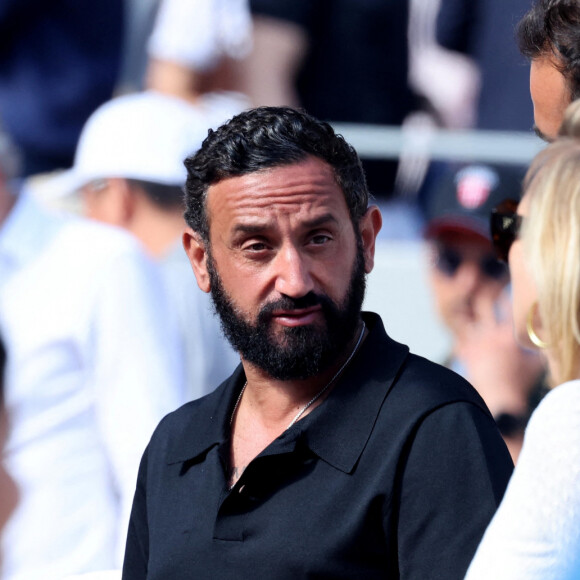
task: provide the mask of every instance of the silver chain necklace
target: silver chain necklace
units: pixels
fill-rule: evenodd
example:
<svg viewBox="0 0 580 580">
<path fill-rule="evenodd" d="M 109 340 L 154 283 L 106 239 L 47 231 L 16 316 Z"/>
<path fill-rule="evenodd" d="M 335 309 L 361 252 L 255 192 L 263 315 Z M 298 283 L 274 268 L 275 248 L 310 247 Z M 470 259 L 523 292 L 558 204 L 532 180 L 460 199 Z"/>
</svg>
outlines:
<svg viewBox="0 0 580 580">
<path fill-rule="evenodd" d="M 299 411 L 290 423 L 286 429 L 287 430 L 295 424 L 310 406 L 316 402 L 327 390 L 339 376 L 350 362 L 356 353 L 362 341 L 362 340 L 366 326 L 364 321 L 363 321 L 360 335 L 354 348 L 348 358 L 325 386 L 303 407 Z M 247 385 L 247 380 L 242 388 L 236 402 L 230 418 L 230 425 L 232 425 L 235 415 Z"/>
</svg>

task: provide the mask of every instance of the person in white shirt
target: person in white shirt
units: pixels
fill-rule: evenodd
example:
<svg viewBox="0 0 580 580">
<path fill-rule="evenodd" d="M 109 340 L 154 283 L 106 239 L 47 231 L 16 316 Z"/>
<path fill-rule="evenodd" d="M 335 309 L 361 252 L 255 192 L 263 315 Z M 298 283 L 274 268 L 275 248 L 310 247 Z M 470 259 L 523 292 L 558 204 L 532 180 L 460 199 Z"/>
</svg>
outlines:
<svg viewBox="0 0 580 580">
<path fill-rule="evenodd" d="M 165 414 L 183 403 L 184 376 L 181 349 L 167 314 L 166 298 L 156 269 L 133 238 L 120 230 L 73 217 L 48 213 L 24 191 L 14 192 L 0 153 L 0 328 L 9 355 L 4 398 L 10 422 L 4 457 L 8 471 L 18 486 L 18 503 L 2 535 L 2 580 L 59 579 L 70 574 L 117 567 L 124 549 L 126 530 L 140 457 L 156 424 Z"/>
<path fill-rule="evenodd" d="M 569 580 L 580 578 L 580 100 L 568 108 L 559 138 L 536 156 L 526 176 L 523 199 L 518 204 L 512 201 L 501 204 L 492 215 L 492 232 L 499 255 L 509 261 L 512 283 L 515 336 L 522 345 L 541 349 L 547 360 L 554 388 L 542 401 L 533 414 L 527 427 L 519 460 L 503 500 L 485 534 L 467 573 L 467 580 L 491 579 L 498 580 Z"/>
<path fill-rule="evenodd" d="M 239 363 L 239 357 L 222 334 L 218 317 L 213 313 L 210 297 L 198 288 L 181 241 L 185 229 L 183 191 L 186 175 L 183 160 L 199 148 L 209 129 L 227 118 L 219 116 L 218 109 L 210 117 L 200 108 L 178 98 L 151 91 L 117 97 L 99 108 L 89 119 L 82 131 L 76 154 L 69 187 L 79 187 L 87 216 L 123 228 L 135 236 L 160 267 L 172 314 L 176 322 L 186 359 L 187 399 L 191 400 L 207 394 L 228 377 Z"/>
</svg>

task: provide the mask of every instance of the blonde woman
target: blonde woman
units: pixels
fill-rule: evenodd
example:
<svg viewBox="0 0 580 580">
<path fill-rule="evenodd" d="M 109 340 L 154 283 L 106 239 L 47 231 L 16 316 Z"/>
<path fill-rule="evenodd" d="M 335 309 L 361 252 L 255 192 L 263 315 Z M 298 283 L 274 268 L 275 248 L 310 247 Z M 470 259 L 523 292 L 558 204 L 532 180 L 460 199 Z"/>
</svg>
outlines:
<svg viewBox="0 0 580 580">
<path fill-rule="evenodd" d="M 538 406 L 527 427 L 522 452 L 502 503 L 485 534 L 465 579 L 562 580 L 580 577 L 580 101 L 576 101 L 567 111 L 560 137 L 535 158 L 527 174 L 522 202 L 505 203 L 491 216 L 494 242 L 501 257 L 508 258 L 512 282 L 515 335 L 520 344 L 541 350 L 545 353 L 554 387 Z"/>
</svg>

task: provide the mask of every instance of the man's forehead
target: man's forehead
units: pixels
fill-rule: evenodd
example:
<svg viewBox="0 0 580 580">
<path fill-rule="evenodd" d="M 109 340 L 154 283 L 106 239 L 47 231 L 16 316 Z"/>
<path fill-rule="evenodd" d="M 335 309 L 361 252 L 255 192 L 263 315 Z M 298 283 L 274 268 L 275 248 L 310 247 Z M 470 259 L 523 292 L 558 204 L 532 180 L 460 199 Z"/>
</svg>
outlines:
<svg viewBox="0 0 580 580">
<path fill-rule="evenodd" d="M 274 206 L 287 208 L 287 211 L 297 211 L 303 207 L 313 207 L 319 204 L 335 204 L 347 206 L 344 195 L 335 177 L 333 169 L 325 162 L 316 158 L 310 157 L 301 162 L 269 168 L 254 172 L 226 178 L 210 186 L 207 193 L 207 206 L 210 211 L 242 211 L 268 210 Z"/>
<path fill-rule="evenodd" d="M 286 180 L 290 178 L 297 180 L 306 176 L 319 175 L 325 178 L 336 182 L 336 179 L 333 167 L 324 160 L 313 155 L 307 155 L 302 159 L 285 162 L 269 166 L 262 167 L 252 171 L 247 171 L 237 174 L 224 176 L 218 181 L 211 184 L 208 189 L 214 188 L 225 182 L 246 181 L 260 181 L 280 175 Z"/>
</svg>

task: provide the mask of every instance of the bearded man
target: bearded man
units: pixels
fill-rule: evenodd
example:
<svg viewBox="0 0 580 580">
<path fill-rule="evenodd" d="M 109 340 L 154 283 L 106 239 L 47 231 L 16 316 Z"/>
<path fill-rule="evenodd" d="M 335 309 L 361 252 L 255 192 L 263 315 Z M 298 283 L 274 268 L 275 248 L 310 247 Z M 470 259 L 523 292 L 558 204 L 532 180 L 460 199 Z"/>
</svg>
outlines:
<svg viewBox="0 0 580 580">
<path fill-rule="evenodd" d="M 264 107 L 241 113 L 207 137 L 198 153 L 187 159 L 185 247 L 201 290 L 210 292 L 224 332 L 241 357 L 241 365 L 216 391 L 173 412 L 162 421 L 143 456 L 136 490 L 124 564 L 123 579 L 238 578 L 404 578 L 462 578 L 473 553 L 502 496 L 513 465 L 488 409 L 470 385 L 451 371 L 409 353 L 408 348 L 389 338 L 378 315 L 361 311 L 367 274 L 372 270 L 376 237 L 383 221 L 377 206 L 368 206 L 369 195 L 357 153 L 329 125 L 291 108 Z"/>
</svg>

